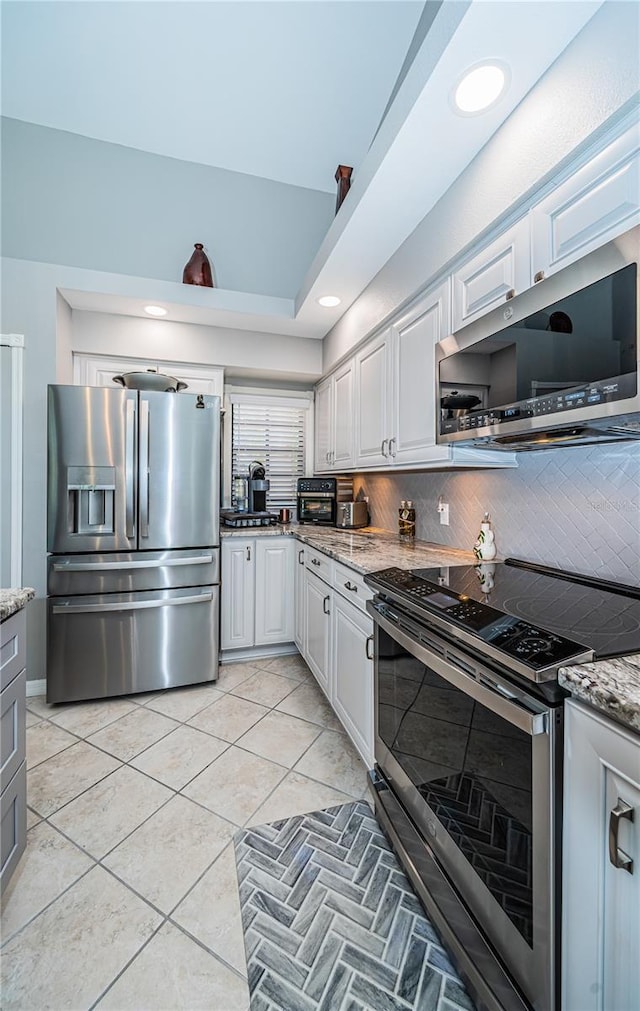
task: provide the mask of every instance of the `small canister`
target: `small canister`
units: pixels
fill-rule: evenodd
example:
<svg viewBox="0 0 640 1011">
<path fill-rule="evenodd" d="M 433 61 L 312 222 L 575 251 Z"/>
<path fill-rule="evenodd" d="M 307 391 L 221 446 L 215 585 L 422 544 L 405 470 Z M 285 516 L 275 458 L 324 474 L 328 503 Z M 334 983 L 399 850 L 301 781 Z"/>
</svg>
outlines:
<svg viewBox="0 0 640 1011">
<path fill-rule="evenodd" d="M 282 524 L 286 524 L 290 522 L 291 513 L 289 508 L 280 508 L 279 513 L 278 522 Z"/>
</svg>

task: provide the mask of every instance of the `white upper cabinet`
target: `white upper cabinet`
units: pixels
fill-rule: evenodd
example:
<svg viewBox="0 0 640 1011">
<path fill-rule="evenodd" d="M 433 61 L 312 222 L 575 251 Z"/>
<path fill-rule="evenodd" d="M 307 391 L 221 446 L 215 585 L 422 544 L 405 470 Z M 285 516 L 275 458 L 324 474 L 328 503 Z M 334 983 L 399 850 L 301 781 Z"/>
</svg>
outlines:
<svg viewBox="0 0 640 1011">
<path fill-rule="evenodd" d="M 367 344 L 356 356 L 355 362 L 356 376 L 356 466 L 367 467 L 386 465 L 391 463 L 389 444 L 391 438 L 390 427 L 391 353 L 391 330 L 387 330 Z"/>
<path fill-rule="evenodd" d="M 531 286 L 531 268 L 528 217 L 519 221 L 465 262 L 453 275 L 453 331 L 458 330 Z"/>
<path fill-rule="evenodd" d="M 640 222 L 640 125 L 635 123 L 559 186 L 531 210 L 531 221 L 534 279 L 540 280 L 590 252 Z"/>
<path fill-rule="evenodd" d="M 354 464 L 354 363 L 352 358 L 320 383 L 316 389 L 315 408 L 315 436 L 314 469 L 318 472 L 352 468 Z"/>
<path fill-rule="evenodd" d="M 448 447 L 436 445 L 436 399 L 435 344 L 450 332 L 450 289 L 448 280 L 433 290 L 406 316 L 392 327 L 392 381 L 389 386 L 392 396 L 389 454 L 394 465 L 400 465 L 448 460 L 450 455 Z"/>
<path fill-rule="evenodd" d="M 75 354 L 73 372 L 74 384 L 81 385 L 114 387 L 113 376 L 129 372 L 152 371 L 169 375 L 186 383 L 188 393 L 216 395 L 222 398 L 224 383 L 224 370 L 219 367 L 190 365 L 181 363 L 152 360 L 137 360 L 118 357 L 111 358 L 91 355 Z"/>
<path fill-rule="evenodd" d="M 330 469 L 330 454 L 332 446 L 333 400 L 333 376 L 329 376 L 318 385 L 315 392 L 315 436 L 314 459 L 314 469 L 317 473 Z"/>
<path fill-rule="evenodd" d="M 333 454 L 331 458 L 331 466 L 340 469 L 352 467 L 354 463 L 354 364 L 351 360 L 335 373 L 333 379 L 334 384 L 333 407 Z"/>
</svg>

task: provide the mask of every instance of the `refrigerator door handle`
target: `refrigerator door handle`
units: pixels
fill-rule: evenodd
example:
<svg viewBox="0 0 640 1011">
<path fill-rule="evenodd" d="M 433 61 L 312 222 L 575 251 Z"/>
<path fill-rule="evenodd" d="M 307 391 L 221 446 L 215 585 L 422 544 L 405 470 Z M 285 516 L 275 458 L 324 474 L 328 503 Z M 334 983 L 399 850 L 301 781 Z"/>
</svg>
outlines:
<svg viewBox="0 0 640 1011">
<path fill-rule="evenodd" d="M 140 474 L 139 478 L 140 514 L 140 537 L 149 537 L 149 404 L 147 400 L 141 399 L 140 406 Z"/>
<path fill-rule="evenodd" d="M 57 572 L 118 570 L 145 569 L 210 564 L 213 560 L 213 556 L 209 554 L 199 556 L 169 559 L 163 560 L 159 559 L 151 560 L 103 562 L 62 562 L 53 564 L 53 570 Z"/>
<path fill-rule="evenodd" d="M 131 539 L 135 537 L 135 476 L 134 472 L 135 460 L 135 402 L 131 399 L 127 399 L 125 409 L 125 490 L 126 536 Z"/>
<path fill-rule="evenodd" d="M 88 604 L 69 604 L 53 605 L 52 614 L 88 613 L 137 610 L 208 602 L 213 599 L 213 594 L 210 590 L 205 593 L 184 597 L 138 601 Z"/>
</svg>

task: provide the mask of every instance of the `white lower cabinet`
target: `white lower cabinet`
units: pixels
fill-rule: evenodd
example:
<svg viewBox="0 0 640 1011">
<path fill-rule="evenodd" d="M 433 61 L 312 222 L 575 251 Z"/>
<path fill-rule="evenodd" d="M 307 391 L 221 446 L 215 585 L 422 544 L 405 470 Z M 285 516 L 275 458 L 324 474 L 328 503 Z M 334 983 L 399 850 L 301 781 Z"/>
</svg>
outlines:
<svg viewBox="0 0 640 1011">
<path fill-rule="evenodd" d="M 563 946 L 562 965 L 563 1011 L 636 1011 L 640 1004 L 640 736 L 582 705 L 569 700 L 566 706 L 563 841 Z"/>
<path fill-rule="evenodd" d="M 373 766 L 373 648 L 372 619 L 353 604 L 334 592 L 332 609 L 331 680 L 331 701 L 336 712 L 368 768 Z"/>
<path fill-rule="evenodd" d="M 221 597 L 221 649 L 226 650 L 290 642 L 294 639 L 294 560 L 297 543 L 293 538 L 285 536 L 267 536 L 250 538 L 223 538 L 221 550 L 222 580 Z"/>
<path fill-rule="evenodd" d="M 294 610 L 295 608 L 294 621 L 294 641 L 300 652 L 304 654 L 305 644 L 306 613 L 304 604 L 305 588 L 305 547 L 296 541 L 295 550 L 296 558 L 294 579 L 295 593 Z"/>
<path fill-rule="evenodd" d="M 373 596 L 358 573 L 312 548 L 305 546 L 299 555 L 296 596 L 296 627 L 303 643 L 300 650 L 311 670 L 357 750 L 369 768 L 373 762 L 373 622 L 365 608 L 366 600 Z"/>
<path fill-rule="evenodd" d="M 326 695 L 330 697 L 329 674 L 330 670 L 330 633 L 331 599 L 332 595 L 330 587 L 307 568 L 305 578 L 304 606 L 305 614 L 305 632 L 303 656 Z"/>
</svg>

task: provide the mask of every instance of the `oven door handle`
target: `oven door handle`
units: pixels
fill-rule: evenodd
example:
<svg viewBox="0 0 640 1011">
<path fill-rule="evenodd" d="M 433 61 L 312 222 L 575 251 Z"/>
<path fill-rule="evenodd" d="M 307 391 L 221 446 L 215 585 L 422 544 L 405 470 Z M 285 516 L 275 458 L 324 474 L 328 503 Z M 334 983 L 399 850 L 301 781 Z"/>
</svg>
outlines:
<svg viewBox="0 0 640 1011">
<path fill-rule="evenodd" d="M 375 610 L 374 621 L 411 654 L 438 674 L 449 683 L 494 713 L 532 737 L 549 733 L 549 721 L 547 712 L 533 713 L 514 700 L 506 698 L 500 691 L 499 687 L 488 686 L 486 676 L 481 683 L 415 641 L 382 616 L 379 612 Z"/>
</svg>

